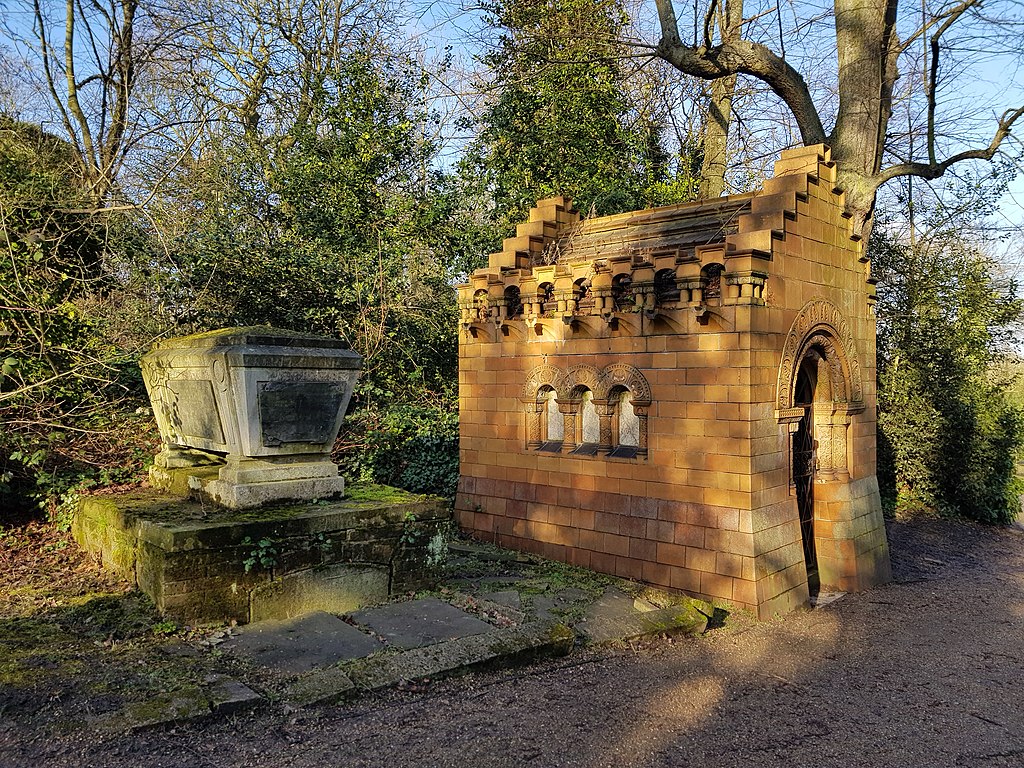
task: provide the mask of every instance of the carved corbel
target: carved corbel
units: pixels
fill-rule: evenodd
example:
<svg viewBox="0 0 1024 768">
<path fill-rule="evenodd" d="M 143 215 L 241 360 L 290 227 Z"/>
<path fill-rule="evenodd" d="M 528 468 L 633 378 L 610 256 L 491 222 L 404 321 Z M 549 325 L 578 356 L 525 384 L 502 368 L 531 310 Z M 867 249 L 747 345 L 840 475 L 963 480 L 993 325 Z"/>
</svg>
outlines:
<svg viewBox="0 0 1024 768">
<path fill-rule="evenodd" d="M 768 275 L 762 272 L 746 272 L 744 273 L 726 273 L 724 277 L 727 284 L 730 288 L 728 296 L 723 299 L 725 304 L 741 304 L 764 305 L 764 291 Z"/>
</svg>

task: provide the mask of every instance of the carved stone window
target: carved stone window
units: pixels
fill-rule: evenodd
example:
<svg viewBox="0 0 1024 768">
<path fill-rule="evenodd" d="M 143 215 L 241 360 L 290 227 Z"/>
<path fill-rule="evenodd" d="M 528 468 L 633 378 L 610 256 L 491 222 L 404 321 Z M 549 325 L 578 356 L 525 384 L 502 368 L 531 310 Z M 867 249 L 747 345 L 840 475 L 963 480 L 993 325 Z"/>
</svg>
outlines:
<svg viewBox="0 0 1024 768">
<path fill-rule="evenodd" d="M 556 393 L 554 389 L 548 388 L 541 391 L 541 400 L 542 406 L 541 415 L 542 439 L 539 451 L 560 452 L 562 447 L 564 428 L 563 416 L 556 401 Z"/>
<path fill-rule="evenodd" d="M 614 446 L 608 456 L 619 458 L 632 458 L 637 457 L 641 442 L 641 426 L 640 419 L 633 406 L 633 397 L 628 389 L 619 389 L 614 392 L 611 401 L 613 407 L 612 412 L 612 441 Z"/>
<path fill-rule="evenodd" d="M 610 456 L 618 458 L 634 458 L 647 456 L 647 420 L 651 397 L 650 387 L 640 370 L 628 364 L 615 363 L 603 368 L 581 363 L 564 370 L 546 363 L 529 372 L 522 394 L 527 449 L 587 456 Z"/>
<path fill-rule="evenodd" d="M 577 433 L 580 437 L 580 445 L 573 451 L 575 454 L 592 456 L 598 453 L 600 437 L 600 420 L 595 406 L 593 392 L 585 388 L 580 395 L 580 403 L 577 416 L 578 422 Z"/>
<path fill-rule="evenodd" d="M 681 291 L 677 283 L 675 269 L 664 269 L 657 272 L 655 276 L 655 288 L 656 300 L 659 305 L 673 304 L 680 300 Z"/>
<path fill-rule="evenodd" d="M 574 286 L 574 295 L 576 311 L 582 314 L 591 314 L 595 303 L 595 299 L 591 289 L 591 280 L 582 278 L 575 281 Z"/>
<path fill-rule="evenodd" d="M 555 298 L 555 289 L 553 283 L 544 283 L 538 286 L 538 292 L 541 303 L 541 315 L 545 317 L 549 317 L 553 316 L 557 309 L 557 302 Z"/>
<path fill-rule="evenodd" d="M 504 295 L 506 310 L 506 317 L 511 319 L 520 316 L 523 311 L 523 305 L 521 299 L 520 289 L 516 286 L 509 286 L 504 290 Z"/>
<path fill-rule="evenodd" d="M 632 395 L 627 391 L 622 391 L 616 411 L 617 415 L 617 444 L 621 446 L 639 447 L 639 420 L 632 406 Z"/>
<path fill-rule="evenodd" d="M 490 312 L 488 292 L 483 289 L 475 291 L 474 298 L 474 308 L 475 320 L 481 322 L 486 320 L 490 317 L 491 311 Z"/>
<path fill-rule="evenodd" d="M 633 310 L 634 304 L 634 300 L 632 286 L 632 277 L 627 273 L 614 276 L 612 284 L 612 295 L 614 302 L 616 311 L 621 312 L 628 312 Z"/>
</svg>

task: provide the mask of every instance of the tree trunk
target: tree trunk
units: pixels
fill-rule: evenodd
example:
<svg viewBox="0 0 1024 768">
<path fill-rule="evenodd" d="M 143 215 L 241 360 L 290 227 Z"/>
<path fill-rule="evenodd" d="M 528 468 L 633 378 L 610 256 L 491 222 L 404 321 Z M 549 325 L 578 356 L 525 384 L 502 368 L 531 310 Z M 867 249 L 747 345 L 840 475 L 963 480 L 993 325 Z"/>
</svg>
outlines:
<svg viewBox="0 0 1024 768">
<path fill-rule="evenodd" d="M 866 2 L 862 0 L 834 0 L 838 71 L 839 108 L 835 126 L 828 140 L 839 175 L 839 186 L 846 191 L 848 212 L 853 216 L 855 229 L 865 237 L 869 233 L 878 182 L 875 178 L 881 168 L 887 126 L 892 113 L 893 86 L 898 75 L 896 63 L 899 47 L 895 31 L 896 1 Z"/>
<path fill-rule="evenodd" d="M 702 164 L 700 174 L 699 199 L 717 198 L 725 192 L 725 176 L 728 154 L 728 137 L 731 118 L 732 99 L 735 91 L 737 76 L 733 75 L 713 81 L 708 113 L 704 127 Z"/>
<path fill-rule="evenodd" d="M 710 103 L 704 129 L 700 187 L 698 196 L 702 199 L 716 198 L 725 193 L 725 174 L 728 156 L 728 138 L 732 115 L 732 102 L 738 77 L 734 74 L 717 79 L 712 82 Z M 734 42 L 740 38 L 743 12 L 743 0 L 726 0 L 724 24 L 719 24 L 722 42 Z"/>
</svg>

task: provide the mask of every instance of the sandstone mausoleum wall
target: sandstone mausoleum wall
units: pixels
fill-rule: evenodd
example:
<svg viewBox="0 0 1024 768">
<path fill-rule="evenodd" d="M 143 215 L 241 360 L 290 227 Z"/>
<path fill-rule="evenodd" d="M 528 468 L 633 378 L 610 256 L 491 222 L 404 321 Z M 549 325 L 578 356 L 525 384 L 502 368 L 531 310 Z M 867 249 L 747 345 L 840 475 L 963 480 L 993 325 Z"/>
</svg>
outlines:
<svg viewBox="0 0 1024 768">
<path fill-rule="evenodd" d="M 463 323 L 460 351 L 461 480 L 455 508 L 459 524 L 481 539 L 710 599 L 723 599 L 767 617 L 807 603 L 813 561 L 822 587 L 859 590 L 888 579 L 888 555 L 875 475 L 875 338 L 873 286 L 862 243 L 852 238 L 826 147 L 789 151 L 776 165 L 776 174 L 758 193 L 582 221 L 560 197 L 540 202 L 518 234 L 460 289 Z M 801 528 L 798 495 L 813 512 L 813 534 Z M 813 464 L 810 491 L 796 491 L 805 461 Z M 813 435 L 814 454 L 803 454 L 794 445 Z M 807 556 L 806 537 L 812 537 L 814 555 Z"/>
</svg>

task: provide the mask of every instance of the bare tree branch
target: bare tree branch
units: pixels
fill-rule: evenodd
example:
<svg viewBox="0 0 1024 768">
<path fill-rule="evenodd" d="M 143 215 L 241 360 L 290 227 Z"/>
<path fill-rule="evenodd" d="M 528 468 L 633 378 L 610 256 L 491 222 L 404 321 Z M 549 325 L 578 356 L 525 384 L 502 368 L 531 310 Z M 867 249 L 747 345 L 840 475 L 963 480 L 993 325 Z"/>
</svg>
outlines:
<svg viewBox="0 0 1024 768">
<path fill-rule="evenodd" d="M 955 154 L 940 162 L 908 162 L 896 164 L 881 171 L 872 178 L 876 189 L 889 180 L 902 176 L 915 176 L 927 179 L 938 179 L 953 165 L 969 160 L 991 161 L 1001 145 L 1010 135 L 1012 127 L 1024 114 L 1024 106 L 1004 113 L 998 121 L 996 130 L 987 147 L 967 150 Z"/>
<path fill-rule="evenodd" d="M 656 0 L 661 28 L 661 35 L 656 54 L 682 72 L 702 79 L 713 80 L 735 74 L 748 74 L 762 81 L 789 106 L 795 118 L 804 144 L 815 144 L 826 141 L 826 133 L 805 81 L 801 74 L 767 47 L 744 39 L 723 42 L 710 48 L 689 46 L 682 43 L 679 36 L 675 13 L 671 0 Z"/>
</svg>

